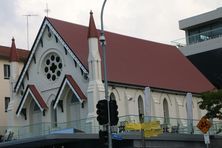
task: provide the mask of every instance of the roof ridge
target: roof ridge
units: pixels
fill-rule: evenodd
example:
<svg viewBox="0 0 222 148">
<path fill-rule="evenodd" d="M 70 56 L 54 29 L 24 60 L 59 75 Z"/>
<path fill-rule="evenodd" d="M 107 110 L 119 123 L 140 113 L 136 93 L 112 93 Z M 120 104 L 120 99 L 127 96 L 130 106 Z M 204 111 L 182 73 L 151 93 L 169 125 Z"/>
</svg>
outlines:
<svg viewBox="0 0 222 148">
<path fill-rule="evenodd" d="M 0 45 L 0 48 L 11 48 L 11 47 L 4 45 Z M 18 50 L 25 51 L 30 51 L 26 49 L 16 48 L 17 52 Z"/>
<path fill-rule="evenodd" d="M 162 45 L 166 46 L 175 47 L 176 49 L 176 46 L 164 43 L 162 43 L 155 41 L 145 39 L 129 35 L 121 33 L 113 32 L 106 30 L 104 30 L 105 35 L 107 33 L 120 36 L 133 39 L 139 40 L 145 42 L 150 42 L 150 43 Z M 75 23 L 59 19 L 54 18 L 46 17 L 49 21 L 50 23 L 50 19 L 55 21 L 59 21 L 65 23 L 71 24 L 72 25 L 76 25 L 81 27 L 88 28 L 86 25 L 80 24 Z M 100 29 L 96 29 L 97 31 L 97 37 L 98 35 L 98 31 L 99 33 Z M 93 20 L 94 22 L 94 19 Z"/>
</svg>

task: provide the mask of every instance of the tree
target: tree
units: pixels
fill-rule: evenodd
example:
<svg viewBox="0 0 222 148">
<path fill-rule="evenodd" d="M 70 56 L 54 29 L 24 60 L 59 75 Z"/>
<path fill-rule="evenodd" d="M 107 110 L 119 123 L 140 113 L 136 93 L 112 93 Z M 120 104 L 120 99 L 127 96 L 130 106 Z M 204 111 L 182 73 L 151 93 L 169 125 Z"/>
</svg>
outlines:
<svg viewBox="0 0 222 148">
<path fill-rule="evenodd" d="M 203 93 L 201 94 L 202 100 L 199 102 L 198 102 L 200 109 L 205 110 L 207 110 L 206 117 L 209 118 L 213 118 L 211 119 L 215 118 L 222 119 L 222 90 L 220 90 L 213 92 L 209 92 Z"/>
</svg>

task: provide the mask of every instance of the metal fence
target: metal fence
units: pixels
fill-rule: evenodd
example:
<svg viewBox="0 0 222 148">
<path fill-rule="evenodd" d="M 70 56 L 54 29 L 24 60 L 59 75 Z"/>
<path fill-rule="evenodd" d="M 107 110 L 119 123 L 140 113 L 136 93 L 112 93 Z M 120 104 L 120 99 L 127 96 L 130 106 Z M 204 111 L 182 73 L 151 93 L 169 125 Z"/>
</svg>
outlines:
<svg viewBox="0 0 222 148">
<path fill-rule="evenodd" d="M 96 118 L 86 118 L 88 119 L 84 119 L 67 122 L 61 123 L 57 123 L 45 122 L 24 126 L 4 127 L 0 127 L 0 135 L 2 135 L 2 140 L 5 141 L 15 139 L 21 139 L 39 136 L 47 135 L 57 133 L 74 133 L 78 132 L 89 133 L 98 133 L 98 131 L 100 127 L 97 122 Z M 143 117 L 142 122 L 144 122 L 156 120 L 160 121 L 161 127 L 163 130 L 163 132 L 180 134 L 202 134 L 202 132 L 195 126 L 198 124 L 199 120 L 192 120 L 191 122 L 186 119 L 178 118 L 167 118 L 152 116 L 147 116 Z M 118 125 L 113 128 L 118 133 L 129 132 L 124 129 L 126 123 L 137 123 L 141 122 L 141 118 L 137 115 L 129 115 L 125 116 L 120 116 Z M 222 134 L 222 122 L 220 121 L 213 121 L 212 126 L 209 131 L 210 135 L 218 135 Z M 189 122 L 192 126 L 190 131 L 189 127 Z"/>
</svg>

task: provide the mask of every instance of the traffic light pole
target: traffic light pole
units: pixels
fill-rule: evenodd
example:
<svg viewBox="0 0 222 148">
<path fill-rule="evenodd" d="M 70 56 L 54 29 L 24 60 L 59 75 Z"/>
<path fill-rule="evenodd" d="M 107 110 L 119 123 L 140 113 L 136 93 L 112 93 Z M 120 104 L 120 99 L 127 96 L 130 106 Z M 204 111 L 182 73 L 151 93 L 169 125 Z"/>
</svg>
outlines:
<svg viewBox="0 0 222 148">
<path fill-rule="evenodd" d="M 106 42 L 104 34 L 103 21 L 103 13 L 105 5 L 107 0 L 104 0 L 101 11 L 101 30 L 100 41 L 102 46 L 103 54 L 103 58 L 104 72 L 104 76 L 105 92 L 105 98 L 107 101 L 108 117 L 108 126 L 107 124 L 108 128 L 108 148 L 112 148 L 112 140 L 110 121 L 110 108 L 109 104 L 108 89 L 107 73 L 106 62 L 106 50 L 105 45 L 106 47 Z"/>
</svg>

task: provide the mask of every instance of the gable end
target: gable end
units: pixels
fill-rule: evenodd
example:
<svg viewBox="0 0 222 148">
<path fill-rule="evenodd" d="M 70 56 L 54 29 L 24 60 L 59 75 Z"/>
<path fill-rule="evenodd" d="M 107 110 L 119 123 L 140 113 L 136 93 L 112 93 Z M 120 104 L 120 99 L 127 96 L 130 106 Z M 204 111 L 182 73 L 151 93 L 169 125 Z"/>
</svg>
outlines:
<svg viewBox="0 0 222 148">
<path fill-rule="evenodd" d="M 25 66 L 24 66 L 16 84 L 14 88 L 14 91 L 17 92 L 21 85 L 22 81 L 23 80 L 30 65 L 32 61 L 33 58 L 34 60 L 34 56 L 39 42 L 43 46 L 42 36 L 44 32 L 45 29 L 51 30 L 51 31 L 54 35 L 56 39 L 56 42 L 60 41 L 60 42 L 64 48 L 66 52 L 66 54 L 69 53 L 73 59 L 79 66 L 81 71 L 83 71 L 84 74 L 88 74 L 88 71 L 84 66 L 73 52 L 62 38 L 53 27 L 47 19 L 48 18 L 45 18 L 41 26 L 38 34 L 32 47 L 27 61 L 26 62 Z"/>
</svg>

